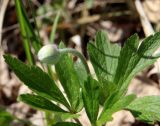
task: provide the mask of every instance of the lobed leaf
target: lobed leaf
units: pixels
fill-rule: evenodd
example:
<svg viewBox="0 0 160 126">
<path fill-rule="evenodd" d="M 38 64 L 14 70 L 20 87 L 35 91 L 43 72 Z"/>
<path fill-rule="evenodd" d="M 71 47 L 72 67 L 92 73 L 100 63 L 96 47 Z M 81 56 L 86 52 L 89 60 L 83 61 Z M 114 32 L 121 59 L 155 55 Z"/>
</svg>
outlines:
<svg viewBox="0 0 160 126">
<path fill-rule="evenodd" d="M 96 73 L 97 77 L 100 82 L 102 90 L 103 96 L 101 97 L 105 97 L 105 98 L 111 94 L 112 94 L 112 90 L 115 90 L 116 87 L 115 86 L 112 82 L 113 82 L 114 77 L 116 73 L 116 69 L 118 64 L 118 59 L 120 51 L 120 46 L 119 46 L 116 44 L 112 44 L 110 43 L 108 38 L 105 32 L 103 31 L 99 31 L 98 33 L 97 31 L 96 37 L 95 44 L 91 43 L 88 44 L 88 50 L 90 59 Z"/>
<path fill-rule="evenodd" d="M 130 81 L 137 73 L 155 62 L 157 58 L 153 58 L 153 53 L 157 50 L 160 45 L 160 33 L 155 33 L 157 34 L 147 37 L 139 46 L 139 39 L 137 34 L 132 35 L 125 43 L 124 47 L 121 50 L 118 45 L 114 45 L 110 44 L 108 39 L 106 36 L 105 32 L 101 31 L 96 34 L 95 46 L 91 43 L 88 44 L 88 48 L 89 54 L 91 61 L 96 73 L 97 77 L 100 82 L 105 99 L 106 98 L 111 95 L 116 90 L 122 90 L 123 93 L 121 95 L 125 94 Z"/>
<path fill-rule="evenodd" d="M 115 78 L 114 79 L 114 83 L 118 85 L 122 90 L 126 91 L 130 81 L 137 73 L 155 62 L 157 58 L 153 58 L 153 53 L 157 50 L 160 45 L 160 33 L 155 33 L 157 34 L 148 37 L 138 46 L 138 36 L 136 35 L 131 36 L 127 41 L 125 45 L 121 50 L 120 56 L 118 61 L 118 65 Z"/>
<path fill-rule="evenodd" d="M 159 48 L 160 44 L 160 32 L 148 37 L 140 44 L 139 43 L 139 39 L 137 34 L 135 34 L 128 39 L 125 43 L 124 47 L 120 50 L 119 47 L 115 47 L 118 45 L 112 45 L 110 44 L 108 39 L 103 31 L 96 33 L 96 41 L 95 45 L 91 43 L 88 44 L 88 49 L 90 58 L 98 79 L 100 81 L 100 85 L 103 95 L 106 100 L 104 104 L 104 108 L 98 121 L 98 123 L 102 124 L 111 119 L 111 115 L 116 111 L 114 110 L 118 111 L 116 107 L 114 108 L 115 104 L 120 104 L 116 102 L 120 100 L 124 101 L 122 99 L 126 93 L 130 80 L 140 71 L 152 64 L 156 61 L 158 57 L 154 57 L 153 55 L 155 51 Z M 119 110 L 124 108 L 126 106 L 118 106 Z M 135 98 L 131 99 L 132 100 L 129 100 L 128 104 Z M 114 52 L 113 49 L 117 50 L 119 51 Z M 125 101 L 123 105 L 126 105 Z"/>
<path fill-rule="evenodd" d="M 120 47 L 118 45 L 110 43 L 108 38 L 105 32 L 103 31 L 98 31 L 96 35 L 95 45 L 94 45 L 91 43 L 88 44 L 88 49 L 90 58 L 94 68 L 97 76 L 99 80 L 100 81 L 104 79 L 105 79 L 112 82 L 115 75 L 116 70 L 118 63 L 118 58 L 120 51 Z"/>
</svg>

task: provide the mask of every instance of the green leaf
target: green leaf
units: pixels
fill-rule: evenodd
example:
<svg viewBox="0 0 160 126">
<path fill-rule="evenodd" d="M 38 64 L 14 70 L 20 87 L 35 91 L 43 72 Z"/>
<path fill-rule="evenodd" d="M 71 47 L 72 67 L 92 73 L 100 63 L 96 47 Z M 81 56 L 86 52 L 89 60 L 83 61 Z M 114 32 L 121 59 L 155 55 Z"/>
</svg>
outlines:
<svg viewBox="0 0 160 126">
<path fill-rule="evenodd" d="M 103 93 L 105 98 L 106 98 L 111 95 L 113 91 L 117 90 L 121 90 L 122 94 L 121 95 L 125 94 L 130 81 L 137 73 L 152 64 L 156 61 L 156 58 L 152 58 L 153 54 L 160 45 L 160 33 L 156 33 L 156 34 L 147 38 L 139 45 L 139 39 L 137 35 L 138 34 L 135 34 L 128 39 L 125 43 L 124 47 L 120 50 L 120 48 L 118 45 L 114 45 L 110 44 L 108 39 L 103 31 L 101 31 L 96 34 L 96 42 L 94 46 L 91 42 L 88 45 L 88 49 L 90 58 L 96 73 L 97 77 L 100 82 Z"/>
<path fill-rule="evenodd" d="M 155 122 L 160 121 L 160 96 L 146 96 L 144 97 L 135 99 L 132 103 L 127 106 L 126 109 L 130 111 L 136 118 L 144 122 L 151 123 L 149 124 L 154 124 Z"/>
<path fill-rule="evenodd" d="M 87 75 L 88 77 L 87 72 L 82 62 L 80 61 L 82 60 L 78 60 L 74 63 L 74 67 L 79 79 L 81 86 L 85 84 L 84 83 L 87 79 Z"/>
<path fill-rule="evenodd" d="M 105 98 L 111 94 L 112 94 L 112 90 L 116 89 L 115 88 L 115 84 L 113 83 L 112 83 L 116 73 L 116 69 L 118 64 L 118 59 L 120 51 L 120 46 L 119 46 L 116 44 L 112 44 L 110 43 L 108 38 L 106 34 L 106 32 L 102 31 L 98 31 L 96 35 L 95 45 L 91 43 L 88 44 L 88 50 L 90 59 L 96 73 L 97 77 L 101 84 L 102 90 Z"/>
<path fill-rule="evenodd" d="M 83 89 L 82 87 L 83 100 L 85 109 L 88 117 L 91 123 L 91 124 L 95 125 L 97 119 L 99 108 L 99 97 L 100 93 L 99 89 L 98 82 L 95 80 L 90 76 L 88 76 L 88 78 L 84 85 Z"/>
<path fill-rule="evenodd" d="M 54 112 L 67 113 L 65 110 L 61 109 L 61 108 L 50 101 L 42 97 L 37 95 L 28 94 L 24 94 L 19 96 L 19 100 L 22 101 L 27 104 L 38 109 L 52 111 Z"/>
<path fill-rule="evenodd" d="M 138 56 L 142 58 L 138 61 L 138 62 L 136 66 L 136 70 L 135 68 L 130 75 L 130 77 L 134 76 L 134 75 L 148 66 L 154 63 L 157 59 L 156 57 L 155 59 L 153 55 L 155 51 L 159 48 L 160 44 L 160 32 L 159 32 L 157 33 L 153 36 L 153 35 L 150 36 L 145 39 L 144 40 L 140 46 L 138 50 L 138 54 L 139 54 Z"/>
<path fill-rule="evenodd" d="M 0 106 L 0 125 L 3 126 L 10 126 L 12 122 L 13 122 L 15 118 L 8 112 L 2 108 Z"/>
<path fill-rule="evenodd" d="M 54 125 L 52 126 L 82 126 L 80 124 L 69 122 L 59 122 Z"/>
<path fill-rule="evenodd" d="M 72 108 L 72 111 L 76 111 L 79 110 L 80 101 L 81 99 L 80 84 L 79 79 L 76 72 L 74 68 L 74 64 L 72 59 L 71 58 L 68 54 L 64 54 L 57 64 L 55 66 L 56 72 L 63 87 L 70 103 Z"/>
<path fill-rule="evenodd" d="M 160 33 L 156 33 L 156 34 L 147 38 L 138 46 L 138 37 L 136 34 L 130 37 L 127 41 L 125 45 L 121 50 L 120 56 L 118 61 L 118 65 L 115 78 L 114 79 L 114 83 L 118 85 L 118 87 L 122 87 L 120 88 L 125 92 L 131 79 L 140 71 L 141 71 L 145 68 L 152 64 L 156 61 L 156 58 L 150 58 L 152 57 L 154 52 L 159 48 L 160 44 Z"/>
<path fill-rule="evenodd" d="M 49 77 L 47 73 L 43 72 L 39 67 L 33 66 L 28 66 L 19 60 L 15 58 L 13 58 L 9 55 L 4 55 L 5 61 L 9 66 L 15 73 L 19 78 L 20 80 L 24 82 L 24 84 L 41 96 L 49 99 L 54 100 L 60 103 L 61 103 L 68 108 L 69 108 L 68 102 L 66 100 L 62 93 L 57 86 L 53 80 Z"/>
<path fill-rule="evenodd" d="M 134 62 L 136 60 L 135 57 L 136 59 L 136 54 L 139 42 L 138 44 L 138 41 L 139 39 L 137 34 L 132 35 L 128 40 L 127 38 L 127 41 L 125 43 L 124 47 L 121 49 L 120 56 L 118 61 L 118 65 L 115 77 L 114 82 L 115 83 L 118 85 L 119 83 L 122 84 L 126 78 L 126 77 L 130 71 L 132 71 L 134 68 L 135 67 Z"/>
<path fill-rule="evenodd" d="M 97 76 L 99 80 L 100 81 L 104 79 L 108 80 L 108 81 L 112 82 L 115 75 L 116 70 L 118 63 L 118 58 L 120 51 L 120 46 L 119 46 L 116 44 L 112 44 L 110 43 L 108 38 L 106 32 L 102 31 L 98 31 L 96 35 L 95 45 L 94 45 L 91 43 L 88 44 L 88 49 L 90 58 L 94 68 Z"/>
<path fill-rule="evenodd" d="M 134 94 L 132 94 L 127 96 L 121 97 L 122 98 L 113 104 L 111 106 L 109 102 L 112 102 L 112 96 L 110 99 L 106 101 L 102 112 L 100 115 L 100 116 L 97 122 L 97 125 L 100 126 L 107 122 L 107 121 L 111 121 L 112 119 L 112 114 L 113 114 L 118 111 L 123 109 L 133 101 L 136 97 Z"/>
</svg>

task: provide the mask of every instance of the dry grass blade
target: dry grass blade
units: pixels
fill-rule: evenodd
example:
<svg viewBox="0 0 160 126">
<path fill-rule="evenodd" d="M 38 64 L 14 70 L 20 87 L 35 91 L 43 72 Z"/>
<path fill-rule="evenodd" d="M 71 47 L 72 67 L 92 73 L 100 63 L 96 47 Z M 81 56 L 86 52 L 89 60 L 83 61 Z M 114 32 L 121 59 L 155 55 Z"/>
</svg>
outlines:
<svg viewBox="0 0 160 126">
<path fill-rule="evenodd" d="M 140 18 L 144 32 L 146 36 L 148 36 L 155 33 L 154 32 L 154 31 L 145 13 L 141 3 L 140 0 L 136 0 L 135 3 L 137 10 L 140 16 Z"/>
<path fill-rule="evenodd" d="M 7 6 L 9 2 L 9 0 L 3 0 L 1 1 L 0 2 L 1 3 L 0 6 L 1 4 L 0 9 L 0 42 L 1 44 L 2 36 L 2 28 L 3 24 L 4 16 Z"/>
</svg>

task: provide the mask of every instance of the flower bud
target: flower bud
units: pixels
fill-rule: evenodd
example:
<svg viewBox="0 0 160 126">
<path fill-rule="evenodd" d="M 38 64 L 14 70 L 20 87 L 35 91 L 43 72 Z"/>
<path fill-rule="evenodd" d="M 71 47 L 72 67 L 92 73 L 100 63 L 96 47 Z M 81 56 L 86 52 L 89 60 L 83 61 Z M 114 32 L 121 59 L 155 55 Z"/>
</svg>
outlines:
<svg viewBox="0 0 160 126">
<path fill-rule="evenodd" d="M 56 64 L 59 60 L 61 56 L 60 52 L 56 45 L 52 44 L 49 44 L 44 46 L 39 50 L 38 55 L 38 59 L 42 62 L 48 64 Z"/>
</svg>

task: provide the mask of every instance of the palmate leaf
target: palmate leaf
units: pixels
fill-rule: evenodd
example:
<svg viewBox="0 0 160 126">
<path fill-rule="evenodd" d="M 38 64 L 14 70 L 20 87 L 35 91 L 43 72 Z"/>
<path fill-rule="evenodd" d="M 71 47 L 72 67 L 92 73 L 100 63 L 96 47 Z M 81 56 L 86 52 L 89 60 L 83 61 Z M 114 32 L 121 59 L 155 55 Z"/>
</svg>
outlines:
<svg viewBox="0 0 160 126">
<path fill-rule="evenodd" d="M 119 48 L 119 54 L 118 52 L 115 56 L 113 51 L 109 51 L 115 49 L 118 47 L 111 46 L 104 32 L 102 31 L 97 33 L 96 38 L 96 46 L 91 43 L 88 45 L 89 55 L 94 68 L 98 79 L 101 83 L 102 88 L 108 92 L 110 92 L 106 97 L 106 102 L 105 100 L 104 108 L 98 121 L 98 123 L 102 124 L 110 119 L 111 119 L 111 115 L 115 112 L 114 109 L 107 109 L 114 106 L 116 106 L 118 100 L 119 101 L 126 94 L 127 88 L 131 79 L 140 71 L 147 67 L 155 62 L 157 58 L 154 57 L 153 54 L 157 49 L 160 45 L 160 33 L 155 33 L 157 34 L 147 37 L 139 46 L 139 39 L 137 35 L 138 34 L 135 34 L 128 39 L 125 43 L 124 47 L 120 50 Z M 109 68 L 113 68 L 109 65 L 112 60 L 116 64 L 112 63 L 114 67 L 113 71 L 111 72 Z M 113 57 L 108 58 L 109 57 L 110 54 Z M 118 109 L 123 109 L 125 106 L 120 108 Z M 104 114 L 108 112 L 107 116 Z M 100 45 L 97 45 L 98 41 Z M 109 59 L 108 60 L 104 60 L 107 58 Z M 112 48 L 113 49 L 108 49 L 108 48 Z M 133 99 L 131 99 L 130 103 Z M 105 92 L 104 90 L 103 93 Z"/>
<path fill-rule="evenodd" d="M 84 85 L 83 89 L 82 87 L 83 100 L 84 106 L 88 117 L 92 125 L 95 125 L 96 123 L 97 118 L 99 109 L 99 98 L 100 92 L 98 84 L 99 83 L 90 76 L 88 76 L 88 78 Z"/>
<path fill-rule="evenodd" d="M 160 45 L 160 33 L 156 33 L 155 35 L 150 36 L 143 41 L 139 46 L 139 39 L 137 35 L 138 34 L 135 34 L 128 39 L 125 43 L 124 47 L 120 50 L 118 46 L 119 45 L 111 45 L 108 40 L 105 33 L 102 31 L 97 33 L 96 38 L 96 45 L 93 45 L 91 42 L 88 46 L 89 55 L 94 68 L 99 81 L 102 83 L 103 87 L 106 91 L 106 93 L 111 92 L 105 96 L 109 96 L 113 91 L 118 90 L 122 90 L 123 93 L 120 95 L 124 95 L 127 89 L 129 83 L 132 78 L 140 71 L 152 64 L 156 61 L 156 58 L 151 58 L 151 57 L 156 50 Z M 114 51 L 114 50 L 118 50 L 119 51 Z"/>
<path fill-rule="evenodd" d="M 50 101 L 40 96 L 31 94 L 23 94 L 19 96 L 19 100 L 33 107 L 38 109 L 50 111 L 55 112 L 62 113 L 66 113 L 68 112 L 62 109 L 61 108 Z"/>
<path fill-rule="evenodd" d="M 48 74 L 42 71 L 39 67 L 33 66 L 29 66 L 25 64 L 19 60 L 15 58 L 13 58 L 9 55 L 4 55 L 5 61 L 9 66 L 15 73 L 24 84 L 39 95 L 46 98 L 57 101 L 57 102 L 61 103 L 68 108 L 70 108 L 68 103 L 64 96 L 55 83 L 49 76 Z"/>
<path fill-rule="evenodd" d="M 146 96 L 144 97 L 135 99 L 132 103 L 127 106 L 126 109 L 130 111 L 136 118 L 144 122 L 151 123 L 149 124 L 154 124 L 155 122 L 160 121 L 160 96 Z"/>
<path fill-rule="evenodd" d="M 68 99 L 71 105 L 72 111 L 77 111 L 81 110 L 82 106 L 81 107 L 81 102 L 82 98 L 81 97 L 80 86 L 80 82 L 77 74 L 74 68 L 73 59 L 72 61 L 71 57 L 67 54 L 63 55 L 62 57 L 55 66 L 56 72 L 62 85 L 64 89 L 66 94 L 67 94 Z"/>
</svg>

